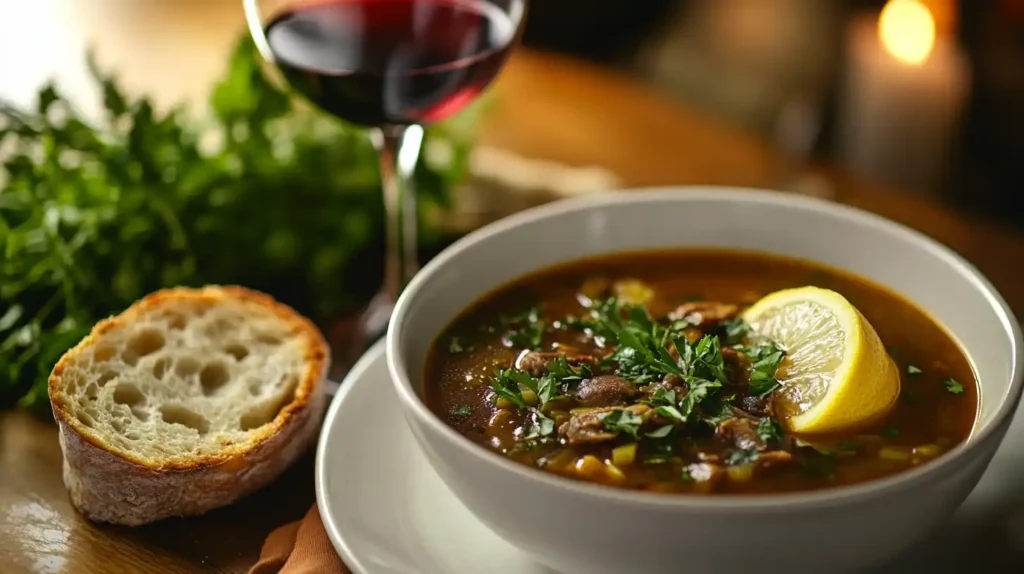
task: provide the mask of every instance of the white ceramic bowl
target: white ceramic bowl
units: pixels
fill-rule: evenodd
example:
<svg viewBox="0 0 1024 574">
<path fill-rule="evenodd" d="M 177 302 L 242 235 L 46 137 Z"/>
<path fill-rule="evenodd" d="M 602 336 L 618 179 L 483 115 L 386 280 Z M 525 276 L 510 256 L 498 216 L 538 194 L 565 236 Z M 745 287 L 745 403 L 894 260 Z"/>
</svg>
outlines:
<svg viewBox="0 0 1024 574">
<path fill-rule="evenodd" d="M 471 234 L 436 257 L 410 284 L 397 305 L 386 340 L 389 368 L 411 430 L 439 475 L 458 498 L 492 530 L 547 565 L 567 574 L 746 571 L 849 572 L 881 562 L 924 536 L 957 508 L 977 483 L 1005 433 L 1022 390 L 1022 339 L 1019 325 L 1000 295 L 970 264 L 931 239 L 885 219 L 842 205 L 777 193 L 715 188 L 686 188 L 623 193 L 561 202 L 517 214 Z M 786 495 L 695 497 L 626 491 L 572 481 L 522 466 L 484 449 L 449 428 L 427 408 L 421 398 L 425 360 L 433 340 L 463 309 L 491 290 L 538 269 L 592 255 L 629 249 L 706 246 L 759 250 L 799 257 L 848 270 L 902 293 L 930 313 L 954 333 L 966 351 L 980 379 L 982 406 L 975 432 L 968 442 L 933 462 L 894 476 L 850 487 Z"/>
</svg>

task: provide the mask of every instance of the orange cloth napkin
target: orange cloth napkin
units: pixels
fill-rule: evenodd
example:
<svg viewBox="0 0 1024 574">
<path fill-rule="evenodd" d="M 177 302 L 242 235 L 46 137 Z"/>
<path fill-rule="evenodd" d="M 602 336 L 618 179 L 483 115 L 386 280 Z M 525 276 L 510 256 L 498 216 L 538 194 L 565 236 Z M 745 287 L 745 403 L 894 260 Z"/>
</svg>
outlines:
<svg viewBox="0 0 1024 574">
<path fill-rule="evenodd" d="M 350 570 L 344 565 L 334 548 L 327 535 L 316 505 L 314 505 L 302 520 L 279 527 L 270 534 L 263 545 L 259 561 L 250 569 L 249 574 L 351 574 Z"/>
</svg>

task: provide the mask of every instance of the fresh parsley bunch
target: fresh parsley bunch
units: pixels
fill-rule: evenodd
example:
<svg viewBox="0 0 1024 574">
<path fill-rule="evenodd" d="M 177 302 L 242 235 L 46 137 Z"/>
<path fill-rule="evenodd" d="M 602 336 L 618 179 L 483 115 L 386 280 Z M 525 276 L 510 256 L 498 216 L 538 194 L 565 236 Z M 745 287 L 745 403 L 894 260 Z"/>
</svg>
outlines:
<svg viewBox="0 0 1024 574">
<path fill-rule="evenodd" d="M 376 156 L 363 131 L 341 123 L 292 98 L 269 80 L 249 38 L 243 39 L 235 50 L 226 76 L 211 93 L 212 121 L 203 122 L 179 108 L 161 114 L 148 99 L 126 96 L 113 77 L 90 66 L 103 97 L 104 119 L 95 125 L 86 120 L 53 84 L 41 89 L 35 110 L 21 110 L 0 104 L 0 406 L 18 400 L 23 407 L 46 406 L 46 378 L 55 361 L 98 320 L 118 312 L 147 293 L 168 286 L 238 283 L 270 293 L 323 324 L 358 305 L 377 289 L 382 266 L 383 210 Z M 425 146 L 445 144 L 444 165 L 421 162 L 415 175 L 423 211 L 447 207 L 450 188 L 465 176 L 477 107 L 459 117 L 429 130 Z M 437 241 L 437 229 L 424 225 L 425 241 Z"/>
</svg>

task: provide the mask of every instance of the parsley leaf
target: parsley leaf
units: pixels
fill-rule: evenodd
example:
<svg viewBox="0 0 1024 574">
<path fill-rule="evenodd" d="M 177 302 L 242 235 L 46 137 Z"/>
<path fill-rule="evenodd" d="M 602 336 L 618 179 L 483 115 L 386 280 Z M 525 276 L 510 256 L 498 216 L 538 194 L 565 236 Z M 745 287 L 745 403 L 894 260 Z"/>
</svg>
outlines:
<svg viewBox="0 0 1024 574">
<path fill-rule="evenodd" d="M 952 394 L 961 394 L 964 390 L 963 386 L 954 379 L 950 377 L 946 377 L 943 381 L 946 390 Z"/>
<path fill-rule="evenodd" d="M 691 376 L 700 379 L 722 384 L 728 384 L 728 380 L 725 374 L 724 361 L 722 356 L 718 337 L 711 335 L 705 335 L 698 343 L 694 351 L 695 357 L 689 367 Z"/>
<path fill-rule="evenodd" d="M 724 321 L 721 327 L 724 337 L 723 345 L 732 346 L 740 344 L 746 336 L 751 330 L 749 323 L 742 318 L 738 317 Z"/>
<path fill-rule="evenodd" d="M 554 420 L 544 415 L 538 410 L 535 409 L 533 413 L 534 420 L 529 433 L 524 438 L 524 440 L 529 440 L 546 437 L 553 435 L 555 430 Z"/>
<path fill-rule="evenodd" d="M 466 405 L 460 405 L 453 407 L 450 411 L 450 415 L 455 416 L 467 416 L 471 415 L 474 411 L 473 407 Z"/>
<path fill-rule="evenodd" d="M 601 342 L 615 339 L 616 335 L 625 323 L 624 314 L 625 306 L 616 299 L 612 297 L 607 299 L 593 303 L 590 308 L 587 316 L 581 318 L 576 322 L 568 324 L 589 330 Z"/>
<path fill-rule="evenodd" d="M 664 341 L 655 337 L 660 328 L 652 324 L 649 331 L 642 330 L 639 323 L 631 321 L 617 333 L 619 346 L 611 358 L 619 363 L 619 375 L 641 384 L 648 383 L 667 374 L 683 376 L 682 370 L 664 345 Z"/>
<path fill-rule="evenodd" d="M 674 406 L 659 406 L 655 408 L 656 413 L 665 418 L 680 424 L 683 424 L 687 422 L 686 417 Z"/>
<path fill-rule="evenodd" d="M 592 370 L 590 364 L 582 363 L 577 366 L 570 365 L 564 356 L 559 356 L 547 365 L 547 373 L 560 384 L 576 385 L 583 380 L 593 376 Z"/>
<path fill-rule="evenodd" d="M 755 461 L 758 457 L 758 451 L 754 449 L 733 449 L 728 452 L 725 461 L 728 466 L 737 466 L 747 464 Z"/>
<path fill-rule="evenodd" d="M 712 390 L 722 386 L 717 382 L 690 376 L 686 379 L 689 386 L 689 391 L 683 398 L 680 403 L 680 411 L 684 418 L 688 419 L 700 403 L 707 398 Z"/>
<path fill-rule="evenodd" d="M 539 379 L 535 379 L 537 382 L 537 387 L 535 391 L 538 397 L 540 407 L 543 408 L 544 405 L 558 396 L 558 386 L 555 381 L 551 376 L 544 376 Z"/>
<path fill-rule="evenodd" d="M 899 436 L 899 431 L 896 427 L 892 426 L 887 426 L 880 431 L 881 436 L 888 438 L 894 438 Z"/>
<path fill-rule="evenodd" d="M 746 349 L 745 353 L 753 362 L 750 368 L 749 387 L 751 394 L 762 397 L 766 397 L 776 390 L 780 385 L 775 376 L 779 366 L 785 355 L 784 351 L 771 342 L 764 342 L 751 349 Z"/>
<path fill-rule="evenodd" d="M 921 374 L 923 371 L 918 367 L 914 365 L 909 365 L 906 367 L 906 371 L 908 375 L 914 375 Z"/>
<path fill-rule="evenodd" d="M 543 343 L 543 338 L 546 328 L 546 322 L 541 319 L 539 306 L 532 306 L 521 313 L 511 316 L 502 315 L 499 320 L 503 328 L 509 329 L 504 336 L 505 344 L 510 347 L 525 348 L 532 350 L 539 350 Z"/>
<path fill-rule="evenodd" d="M 667 389 L 663 387 L 659 387 L 651 394 L 651 400 L 649 401 L 652 406 L 662 405 L 675 406 L 677 399 L 676 391 Z"/>
<path fill-rule="evenodd" d="M 505 398 L 520 408 L 527 408 L 528 406 L 522 396 L 520 385 L 530 388 L 536 392 L 536 384 L 531 376 L 525 372 L 512 369 L 499 370 L 491 379 L 489 383 L 491 387 L 499 397 Z"/>
<path fill-rule="evenodd" d="M 600 418 L 606 430 L 616 433 L 623 433 L 635 439 L 638 439 L 638 431 L 643 422 L 643 418 L 632 411 L 625 409 L 621 409 L 602 414 Z"/>
<path fill-rule="evenodd" d="M 462 346 L 460 342 L 459 337 L 452 337 L 449 347 L 449 352 L 452 354 L 456 354 L 464 352 L 466 349 Z"/>
<path fill-rule="evenodd" d="M 783 433 L 782 426 L 770 417 L 763 417 L 756 427 L 756 431 L 761 440 L 768 444 L 777 443 L 781 440 Z"/>
<path fill-rule="evenodd" d="M 664 425 L 650 432 L 646 433 L 645 437 L 646 436 L 652 438 L 663 438 L 668 436 L 675 427 L 669 423 L 668 425 Z"/>
</svg>

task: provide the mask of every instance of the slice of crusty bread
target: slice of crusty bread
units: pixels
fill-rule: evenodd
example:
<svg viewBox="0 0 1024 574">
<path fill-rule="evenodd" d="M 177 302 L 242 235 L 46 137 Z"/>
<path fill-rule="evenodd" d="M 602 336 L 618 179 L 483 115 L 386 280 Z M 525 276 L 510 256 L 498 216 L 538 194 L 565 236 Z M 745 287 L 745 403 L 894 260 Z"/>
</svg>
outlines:
<svg viewBox="0 0 1024 574">
<path fill-rule="evenodd" d="M 49 378 L 49 391 L 64 457 L 64 481 L 74 505 L 91 520 L 136 526 L 171 516 L 195 515 L 225 505 L 269 483 L 304 452 L 317 432 L 324 407 L 323 381 L 329 361 L 328 347 L 314 324 L 267 296 L 240 287 L 208 287 L 201 289 L 172 288 L 149 295 L 118 316 L 100 322 L 86 338 L 62 357 Z"/>
</svg>

